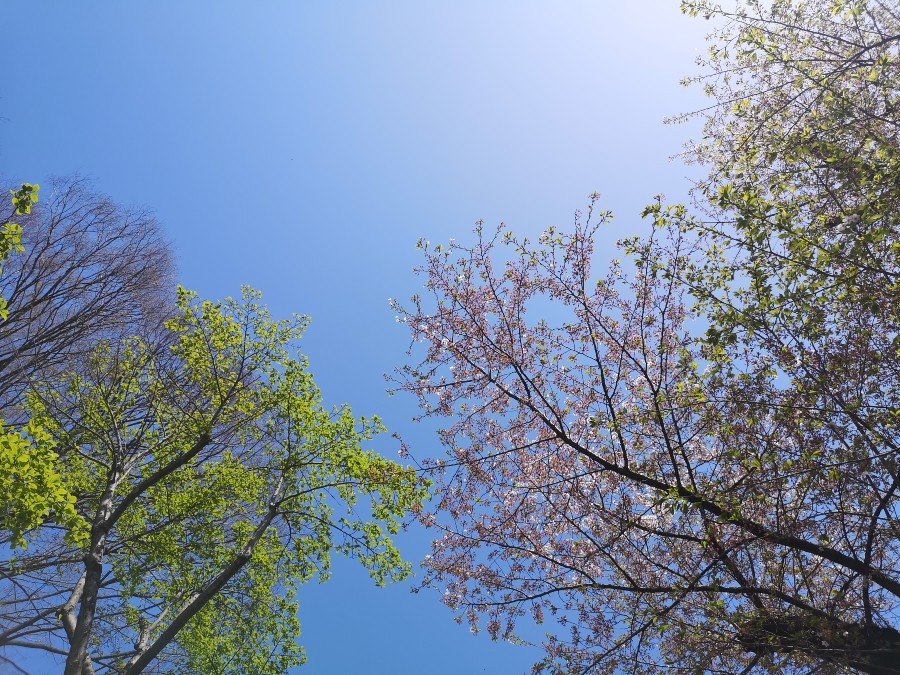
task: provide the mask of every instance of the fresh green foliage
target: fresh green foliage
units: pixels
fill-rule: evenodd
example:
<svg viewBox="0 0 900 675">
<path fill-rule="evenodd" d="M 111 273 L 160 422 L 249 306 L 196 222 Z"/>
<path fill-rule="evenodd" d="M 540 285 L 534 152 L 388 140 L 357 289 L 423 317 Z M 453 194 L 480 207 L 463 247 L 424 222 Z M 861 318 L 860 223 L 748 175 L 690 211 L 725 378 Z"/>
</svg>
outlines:
<svg viewBox="0 0 900 675">
<path fill-rule="evenodd" d="M 26 543 L 23 535 L 49 518 L 67 528 L 69 538 L 74 542 L 83 542 L 87 535 L 83 520 L 76 513 L 74 507 L 75 499 L 67 489 L 64 482 L 55 470 L 56 456 L 53 442 L 45 431 L 33 422 L 26 425 L 21 431 L 7 428 L 0 432 L 0 493 L 5 496 L 0 512 L 0 533 L 12 547 L 24 547 Z M 24 251 L 21 241 L 21 226 L 7 220 L 0 231 L 0 265 L 12 255 Z M 38 202 L 39 185 L 23 184 L 19 190 L 10 190 L 15 214 L 22 215 L 30 213 L 33 204 Z M 0 296 L 0 319 L 5 320 L 8 316 L 7 301 Z"/>
<path fill-rule="evenodd" d="M 13 196 L 12 201 L 18 215 L 30 214 L 32 206 L 38 202 L 38 193 L 40 186 L 36 184 L 23 183 L 18 190 L 9 190 Z"/>
<path fill-rule="evenodd" d="M 68 529 L 70 540 L 74 543 L 83 543 L 87 537 L 85 522 L 76 512 L 74 507 L 75 499 L 55 469 L 57 457 L 54 451 L 54 444 L 47 433 L 33 422 L 24 427 L 22 431 L 8 430 L 0 436 L 0 493 L 4 496 L 0 514 L 0 527 L 10 539 L 10 544 L 15 547 L 26 547 L 24 534 L 51 518 Z"/>
<path fill-rule="evenodd" d="M 0 230 L 0 273 L 2 273 L 2 263 L 15 253 L 21 253 L 24 249 L 21 244 L 21 226 L 6 219 Z M 23 183 L 19 190 L 10 190 L 12 197 L 12 204 L 17 215 L 30 214 L 33 204 L 38 202 L 39 185 Z M 0 295 L 0 320 L 4 320 L 8 317 L 7 301 Z"/>
<path fill-rule="evenodd" d="M 154 663 L 183 672 L 282 673 L 303 662 L 296 596 L 298 586 L 316 576 L 326 580 L 333 551 L 359 560 L 379 585 L 405 578 L 410 570 L 392 541 L 408 514 L 419 509 L 427 489 L 416 473 L 363 447 L 383 429 L 379 419 L 355 418 L 347 406 L 325 409 L 304 358 L 293 350 L 308 320 L 301 317 L 280 321 L 271 319 L 257 292 L 245 287 L 241 300 L 201 301 L 195 294 L 179 288 L 176 313 L 161 340 L 136 336 L 120 341 L 101 341 L 90 358 L 32 397 L 30 409 L 35 421 L 47 430 L 59 453 L 58 469 L 77 499 L 76 509 L 90 525 L 90 539 L 83 548 L 67 545 L 56 573 L 44 579 L 47 606 L 74 598 L 60 614 L 68 640 L 67 673 L 82 673 L 86 663 L 132 675 Z M 47 531 L 37 531 L 28 551 L 63 545 Z M 29 627 L 44 626 L 52 634 L 55 622 L 50 616 Z M 23 555 L 16 562 L 26 568 L 30 559 Z"/>
</svg>

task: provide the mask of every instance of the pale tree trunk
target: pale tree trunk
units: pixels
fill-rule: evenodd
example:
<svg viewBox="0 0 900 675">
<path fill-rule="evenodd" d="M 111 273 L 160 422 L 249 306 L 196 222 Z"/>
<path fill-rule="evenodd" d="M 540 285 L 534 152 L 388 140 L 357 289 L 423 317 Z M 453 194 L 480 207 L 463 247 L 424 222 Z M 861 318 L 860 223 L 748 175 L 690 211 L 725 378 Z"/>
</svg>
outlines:
<svg viewBox="0 0 900 675">
<path fill-rule="evenodd" d="M 113 512 L 113 499 L 119 478 L 114 473 L 108 482 L 100 501 L 91 531 L 91 541 L 89 551 L 84 557 L 85 570 L 79 582 L 81 587 L 78 617 L 70 636 L 70 648 L 63 675 L 85 675 L 85 665 L 91 661 L 87 650 L 90 641 L 103 569 L 103 559 L 107 536 L 111 525 L 110 518 Z"/>
<path fill-rule="evenodd" d="M 69 598 L 64 604 L 59 613 L 59 617 L 71 645 L 73 640 L 76 627 L 75 608 L 82 597 L 85 580 L 85 574 L 82 574 L 78 581 Z M 94 670 L 90 656 L 86 654 L 81 671 L 81 675 L 94 675 Z"/>
<path fill-rule="evenodd" d="M 90 641 L 103 569 L 102 566 L 107 536 L 121 516 L 138 497 L 159 482 L 194 459 L 211 441 L 210 433 L 204 432 L 197 439 L 191 449 L 133 487 L 114 509 L 114 497 L 123 475 L 114 468 L 101 498 L 91 531 L 91 541 L 89 552 L 84 556 L 85 572 L 79 582 L 82 586 L 78 616 L 74 629 L 69 636 L 70 644 L 64 675 L 88 675 L 83 669 L 90 659 L 87 649 Z"/>
</svg>

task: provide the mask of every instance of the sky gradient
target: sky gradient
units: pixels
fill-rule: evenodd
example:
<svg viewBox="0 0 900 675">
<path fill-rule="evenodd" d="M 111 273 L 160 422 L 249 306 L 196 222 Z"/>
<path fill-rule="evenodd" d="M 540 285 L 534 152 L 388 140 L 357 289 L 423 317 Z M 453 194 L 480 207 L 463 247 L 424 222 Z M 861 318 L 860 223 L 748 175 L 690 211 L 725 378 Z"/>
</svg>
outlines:
<svg viewBox="0 0 900 675">
<path fill-rule="evenodd" d="M 302 345 L 327 405 L 348 402 L 359 415 L 379 414 L 421 457 L 441 453 L 432 426 L 414 424 L 415 401 L 407 396 L 387 397 L 383 375 L 404 362 L 408 338 L 388 306 L 388 298 L 408 299 L 422 285 L 410 270 L 418 261 L 415 240 L 467 240 L 476 220 L 507 223 L 516 233 L 536 234 L 549 225 L 568 226 L 594 190 L 616 215 L 613 239 L 638 230 L 640 209 L 661 191 L 672 200 L 686 199 L 691 169 L 669 159 L 699 125 L 663 126 L 663 117 L 703 107 L 701 92 L 680 88 L 678 79 L 693 72 L 707 23 L 680 16 L 677 0 L 532 2 L 528 0 L 319 2 L 56 3 L 11 1 L 4 3 L 9 26 L 0 49 L 9 76 L 0 94 L 0 171 L 9 182 L 45 182 L 49 176 L 79 172 L 118 202 L 152 208 L 175 248 L 180 283 L 211 299 L 238 294 L 243 283 L 260 289 L 274 316 L 309 314 L 313 322 Z M 409 582 L 377 590 L 360 567 L 336 560 L 332 581 L 302 588 L 300 615 L 309 662 L 299 671 L 308 675 L 340 673 L 459 675 L 469 673 L 523 673 L 540 656 L 537 651 L 471 636 L 433 592 L 411 593 Z M 402 538 L 403 552 L 416 563 L 427 551 L 427 534 L 415 528 Z M 384 438 L 377 448 L 394 455 L 397 444 Z"/>
</svg>

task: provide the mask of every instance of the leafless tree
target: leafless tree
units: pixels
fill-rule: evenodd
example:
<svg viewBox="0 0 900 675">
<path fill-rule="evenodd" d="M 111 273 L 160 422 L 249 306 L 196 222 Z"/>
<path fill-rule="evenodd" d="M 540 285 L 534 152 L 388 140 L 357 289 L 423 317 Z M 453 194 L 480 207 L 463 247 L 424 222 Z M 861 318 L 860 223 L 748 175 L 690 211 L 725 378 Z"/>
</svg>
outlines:
<svg viewBox="0 0 900 675">
<path fill-rule="evenodd" d="M 173 264 L 170 248 L 152 214 L 142 209 L 125 208 L 93 190 L 88 180 L 77 176 L 52 180 L 41 189 L 41 201 L 30 214 L 15 217 L 22 227 L 24 252 L 11 258 L 4 266 L 0 284 L 8 301 L 9 317 L 0 326 L 0 414 L 8 423 L 20 417 L 20 397 L 30 381 L 62 366 L 94 345 L 100 336 L 110 336 L 126 329 L 131 333 L 155 330 L 173 306 Z"/>
</svg>

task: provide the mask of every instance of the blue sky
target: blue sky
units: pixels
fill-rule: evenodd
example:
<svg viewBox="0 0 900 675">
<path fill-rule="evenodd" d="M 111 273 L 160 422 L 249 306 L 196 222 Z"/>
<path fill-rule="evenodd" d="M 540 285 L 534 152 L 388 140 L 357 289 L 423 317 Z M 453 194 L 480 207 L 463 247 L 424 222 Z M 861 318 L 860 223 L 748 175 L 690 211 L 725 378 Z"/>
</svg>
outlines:
<svg viewBox="0 0 900 675">
<path fill-rule="evenodd" d="M 175 247 L 181 283 L 212 299 L 237 294 L 242 283 L 261 289 L 274 315 L 307 314 L 314 320 L 302 345 L 327 403 L 349 402 L 357 414 L 378 414 L 422 456 L 440 452 L 432 429 L 411 422 L 417 411 L 411 396 L 386 397 L 383 375 L 404 361 L 407 338 L 388 306 L 388 297 L 406 299 L 422 286 L 410 270 L 418 262 L 415 240 L 466 240 L 478 218 L 491 225 L 503 220 L 517 233 L 536 233 L 549 225 L 566 226 L 595 190 L 616 214 L 616 236 L 634 232 L 641 208 L 658 192 L 684 200 L 691 170 L 669 159 L 698 125 L 663 126 L 662 117 L 704 106 L 700 91 L 681 89 L 678 79 L 692 72 L 707 24 L 680 16 L 677 0 L 531 2 L 527 0 L 248 2 L 7 2 L 0 56 L 8 74 L 0 98 L 0 172 L 11 182 L 36 182 L 79 171 L 117 201 L 152 208 Z M 469 635 L 433 593 L 410 594 L 408 583 L 377 590 L 361 569 L 338 562 L 331 582 L 306 586 L 300 599 L 308 675 L 335 673 L 523 673 L 537 659 L 537 652 Z M 407 557 L 417 562 L 427 551 L 427 534 L 413 530 L 402 540 Z M 386 440 L 379 449 L 392 454 L 396 447 Z"/>
</svg>

